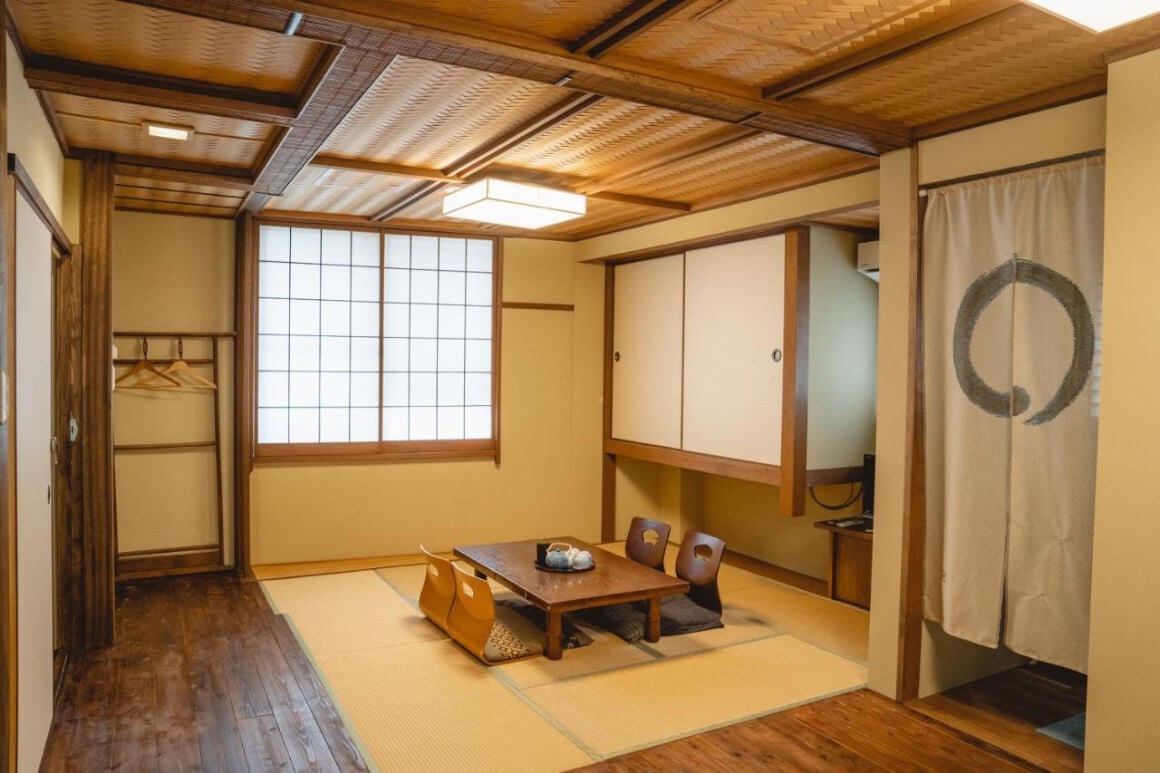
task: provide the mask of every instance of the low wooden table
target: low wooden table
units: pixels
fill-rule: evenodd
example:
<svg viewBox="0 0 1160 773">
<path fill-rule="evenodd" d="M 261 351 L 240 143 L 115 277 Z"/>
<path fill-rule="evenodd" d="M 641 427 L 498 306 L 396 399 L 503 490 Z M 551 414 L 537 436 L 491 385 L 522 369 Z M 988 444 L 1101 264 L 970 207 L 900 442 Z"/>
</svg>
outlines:
<svg viewBox="0 0 1160 773">
<path fill-rule="evenodd" d="M 547 613 L 547 657 L 554 660 L 562 657 L 562 615 L 566 612 L 633 601 L 647 601 L 649 605 L 645 638 L 652 643 L 660 639 L 660 599 L 666 595 L 686 593 L 689 589 L 688 583 L 571 537 L 561 537 L 548 540 L 533 540 L 459 547 L 453 548 L 456 557 L 471 565 L 477 572 L 492 578 Z M 568 573 L 544 571 L 534 565 L 537 542 L 565 542 L 592 553 L 595 565 L 591 571 Z"/>
</svg>

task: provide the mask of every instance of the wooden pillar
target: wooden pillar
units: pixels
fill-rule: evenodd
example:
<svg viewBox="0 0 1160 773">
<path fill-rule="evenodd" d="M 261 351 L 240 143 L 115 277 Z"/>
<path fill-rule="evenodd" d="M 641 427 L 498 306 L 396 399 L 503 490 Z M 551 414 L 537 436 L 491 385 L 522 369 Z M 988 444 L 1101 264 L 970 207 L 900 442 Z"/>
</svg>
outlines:
<svg viewBox="0 0 1160 773">
<path fill-rule="evenodd" d="M 808 411 L 809 303 L 810 234 L 809 227 L 792 227 L 785 233 L 785 288 L 781 457 L 779 497 L 779 511 L 784 516 L 804 515 L 805 510 L 806 480 L 806 454 Z"/>
<path fill-rule="evenodd" d="M 14 475 L 10 475 L 13 461 L 10 457 L 11 418 L 6 415 L 0 431 L 0 552 L 0 685 L 0 770 L 14 770 L 16 765 L 16 653 L 15 511 L 12 505 Z M 0 369 L 11 384 L 10 364 L 14 354 L 10 316 L 15 310 L 11 281 L 13 276 L 9 246 L 9 187 L 6 180 L 0 187 L 0 342 Z M 0 45 L 0 159 L 7 159 L 6 45 Z M 0 14 L 0 41 L 6 41 L 6 14 Z"/>
<path fill-rule="evenodd" d="M 114 642 L 114 608 L 115 536 L 113 484 L 112 405 L 112 326 L 111 307 L 112 281 L 112 222 L 114 203 L 114 158 L 109 152 L 90 152 L 84 157 L 81 211 L 81 238 L 84 254 L 81 270 L 82 344 L 82 374 L 83 396 L 81 405 L 80 432 L 83 501 L 78 526 L 81 554 L 80 581 L 83 605 L 77 611 L 82 646 L 86 648 L 109 646 Z"/>
<path fill-rule="evenodd" d="M 250 546 L 250 485 L 253 457 L 255 419 L 254 415 L 255 353 L 255 305 L 257 228 L 251 213 L 245 213 L 236 219 L 235 328 L 238 334 L 235 345 L 235 373 L 234 524 L 235 568 L 238 575 L 249 576 L 251 569 Z"/>
</svg>

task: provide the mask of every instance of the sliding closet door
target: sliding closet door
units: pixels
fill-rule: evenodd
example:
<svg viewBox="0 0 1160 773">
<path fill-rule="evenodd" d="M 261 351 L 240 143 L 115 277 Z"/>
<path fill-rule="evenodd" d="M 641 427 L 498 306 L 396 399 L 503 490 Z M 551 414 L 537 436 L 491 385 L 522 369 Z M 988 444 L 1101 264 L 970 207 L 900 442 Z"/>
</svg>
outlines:
<svg viewBox="0 0 1160 773">
<path fill-rule="evenodd" d="M 51 491 L 52 467 L 50 450 L 52 381 L 52 248 L 50 232 L 22 196 L 16 195 L 16 374 L 15 381 L 18 617 L 18 771 L 37 771 L 53 714 L 53 567 Z"/>
<path fill-rule="evenodd" d="M 613 378 L 612 436 L 619 439 L 677 448 L 681 442 L 682 295 L 684 262 L 682 254 L 616 266 L 615 274 Z"/>
<path fill-rule="evenodd" d="M 774 465 L 780 464 L 781 440 L 782 350 L 784 346 L 785 236 L 781 235 L 689 251 L 686 256 L 684 401 L 684 450 Z"/>
</svg>

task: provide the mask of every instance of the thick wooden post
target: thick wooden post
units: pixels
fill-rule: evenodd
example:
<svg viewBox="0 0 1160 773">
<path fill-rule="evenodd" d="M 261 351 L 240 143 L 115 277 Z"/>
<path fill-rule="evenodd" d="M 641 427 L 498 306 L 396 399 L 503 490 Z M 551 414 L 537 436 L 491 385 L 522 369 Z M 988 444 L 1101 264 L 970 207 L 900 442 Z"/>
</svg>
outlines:
<svg viewBox="0 0 1160 773">
<path fill-rule="evenodd" d="M 785 234 L 785 295 L 782 406 L 781 471 L 779 506 L 782 516 L 804 515 L 805 510 L 806 478 L 806 454 L 808 411 L 809 313 L 810 232 L 808 226 L 790 228 Z"/>
<path fill-rule="evenodd" d="M 235 570 L 239 575 L 248 576 L 251 569 L 249 524 L 250 518 L 250 482 L 253 460 L 255 419 L 254 415 L 255 363 L 255 343 L 256 325 L 254 317 L 255 304 L 257 228 L 252 214 L 246 213 L 236 219 L 235 328 L 238 334 L 235 343 L 235 397 L 234 416 L 235 424 L 234 443 L 234 536 Z"/>
<path fill-rule="evenodd" d="M 81 271 L 82 343 L 82 377 L 83 391 L 79 441 L 81 449 L 83 505 L 78 523 L 82 557 L 81 569 L 82 607 L 77 611 L 82 644 L 87 648 L 110 646 L 114 640 L 114 608 L 115 536 L 113 484 L 112 405 L 112 223 L 114 203 L 114 159 L 110 152 L 91 152 L 84 157 L 81 211 L 81 238 L 84 254 Z"/>
</svg>

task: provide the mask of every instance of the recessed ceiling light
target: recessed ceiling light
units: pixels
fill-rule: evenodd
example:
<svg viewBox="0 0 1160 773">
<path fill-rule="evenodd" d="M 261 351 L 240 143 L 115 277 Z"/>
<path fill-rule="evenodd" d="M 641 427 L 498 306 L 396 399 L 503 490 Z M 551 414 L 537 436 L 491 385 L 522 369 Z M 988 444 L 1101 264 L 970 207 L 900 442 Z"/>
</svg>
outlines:
<svg viewBox="0 0 1160 773">
<path fill-rule="evenodd" d="M 1029 4 L 1098 33 L 1147 17 L 1160 12 L 1160 0 L 1101 0 L 1097 2 L 1090 0 L 1030 0 Z"/>
<path fill-rule="evenodd" d="M 583 195 L 532 185 L 488 178 L 474 183 L 446 196 L 443 201 L 443 214 L 449 217 L 472 220 L 529 229 L 535 229 L 583 216 L 586 211 L 586 199 Z"/>
<path fill-rule="evenodd" d="M 149 136 L 164 139 L 182 141 L 187 141 L 194 132 L 192 127 L 180 126 L 148 122 L 144 125 Z"/>
</svg>

